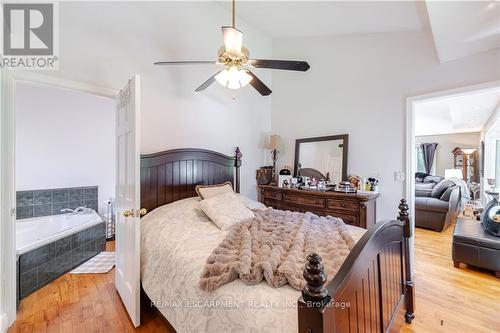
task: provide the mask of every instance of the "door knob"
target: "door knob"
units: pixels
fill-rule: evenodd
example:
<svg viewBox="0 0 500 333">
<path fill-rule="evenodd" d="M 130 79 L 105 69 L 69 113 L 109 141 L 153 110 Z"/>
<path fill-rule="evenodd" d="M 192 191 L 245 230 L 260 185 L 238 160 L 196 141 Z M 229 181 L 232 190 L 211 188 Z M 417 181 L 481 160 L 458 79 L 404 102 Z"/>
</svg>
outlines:
<svg viewBox="0 0 500 333">
<path fill-rule="evenodd" d="M 129 217 L 131 217 L 135 215 L 134 209 L 130 209 L 132 210 L 126 210 L 123 214 L 124 216 L 128 218 Z"/>
<path fill-rule="evenodd" d="M 124 216 L 128 218 L 129 217 L 139 217 L 144 215 L 147 214 L 147 209 L 143 208 L 139 210 L 130 209 L 132 210 L 126 210 L 123 214 Z"/>
</svg>

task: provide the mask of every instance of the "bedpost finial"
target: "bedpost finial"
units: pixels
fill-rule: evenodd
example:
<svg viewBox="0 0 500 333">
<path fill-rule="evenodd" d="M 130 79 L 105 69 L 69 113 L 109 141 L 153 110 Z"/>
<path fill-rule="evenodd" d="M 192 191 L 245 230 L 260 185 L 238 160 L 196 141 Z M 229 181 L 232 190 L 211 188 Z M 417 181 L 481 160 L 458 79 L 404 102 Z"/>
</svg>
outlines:
<svg viewBox="0 0 500 333">
<path fill-rule="evenodd" d="M 321 256 L 316 253 L 312 253 L 307 256 L 307 260 L 303 274 L 306 284 L 302 291 L 303 298 L 307 302 L 313 302 L 313 306 L 320 306 L 324 305 L 330 301 L 330 297 L 326 288 L 325 285 L 327 281 L 327 275 L 324 268 L 323 264 L 321 263 L 322 259 Z"/>
<path fill-rule="evenodd" d="M 237 160 L 241 159 L 242 155 L 243 156 L 239 147 L 236 147 L 235 152 L 235 156 Z"/>
<path fill-rule="evenodd" d="M 401 199 L 398 207 L 399 209 L 399 213 L 398 220 L 402 221 L 406 221 L 409 219 L 409 215 L 408 212 L 409 208 L 406 200 L 405 199 Z"/>
</svg>

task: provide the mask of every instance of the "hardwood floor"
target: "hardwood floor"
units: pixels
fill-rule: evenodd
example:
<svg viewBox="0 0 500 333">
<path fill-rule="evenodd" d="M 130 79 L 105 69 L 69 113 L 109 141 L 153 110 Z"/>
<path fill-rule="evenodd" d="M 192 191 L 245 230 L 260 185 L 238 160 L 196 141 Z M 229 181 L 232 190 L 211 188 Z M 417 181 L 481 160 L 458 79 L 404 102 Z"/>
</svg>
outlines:
<svg viewBox="0 0 500 333">
<path fill-rule="evenodd" d="M 401 331 L 406 333 L 411 332 L 500 332 L 500 280 L 495 277 L 493 272 L 465 266 L 462 263 L 460 269 L 454 268 L 451 258 L 452 236 L 454 227 L 452 224 L 447 230 L 441 233 L 417 228 L 415 241 L 416 295 L 416 316 L 411 325 L 405 324 Z"/>
<path fill-rule="evenodd" d="M 495 278 L 492 272 L 467 268 L 462 265 L 461 269 L 454 268 L 451 259 L 451 237 L 453 226 L 441 233 L 419 229 L 416 230 L 416 317 L 411 325 L 405 324 L 401 332 L 500 332 L 500 280 Z M 170 333 L 174 332 L 159 313 L 153 310 L 144 308 L 141 313 L 143 323 L 139 328 L 134 329 L 114 287 L 114 270 L 106 274 L 86 274 L 78 275 L 66 274 L 47 286 L 29 296 L 21 302 L 17 320 L 8 332 L 59 332 L 63 333 L 74 332 L 163 332 Z M 108 243 L 108 251 L 113 249 L 114 243 Z"/>
</svg>

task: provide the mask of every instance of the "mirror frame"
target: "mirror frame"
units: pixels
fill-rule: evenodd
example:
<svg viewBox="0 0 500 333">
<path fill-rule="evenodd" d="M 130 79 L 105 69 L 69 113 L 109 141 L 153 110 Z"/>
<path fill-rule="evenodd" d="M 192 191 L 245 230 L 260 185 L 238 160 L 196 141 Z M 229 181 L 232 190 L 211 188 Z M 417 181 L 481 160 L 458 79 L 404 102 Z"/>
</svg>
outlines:
<svg viewBox="0 0 500 333">
<path fill-rule="evenodd" d="M 294 177 L 297 177 L 298 163 L 299 163 L 300 145 L 302 143 L 315 142 L 326 141 L 339 140 L 343 140 L 343 148 L 342 171 L 342 180 L 347 180 L 347 173 L 348 151 L 348 134 L 337 135 L 325 136 L 309 138 L 296 139 L 295 147 L 294 166 Z"/>
</svg>

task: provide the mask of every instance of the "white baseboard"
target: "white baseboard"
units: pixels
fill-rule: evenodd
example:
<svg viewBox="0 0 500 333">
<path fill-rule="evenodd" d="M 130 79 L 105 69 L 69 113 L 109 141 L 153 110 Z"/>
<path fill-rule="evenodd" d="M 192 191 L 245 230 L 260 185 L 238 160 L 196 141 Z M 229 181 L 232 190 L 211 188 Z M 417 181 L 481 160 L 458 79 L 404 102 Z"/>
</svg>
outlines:
<svg viewBox="0 0 500 333">
<path fill-rule="evenodd" d="M 8 328 L 9 328 L 8 323 L 8 317 L 6 313 L 2 313 L 0 316 L 0 333 L 6 333 Z"/>
</svg>

